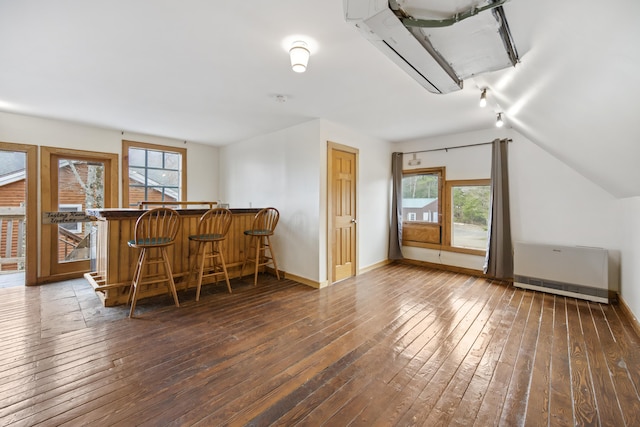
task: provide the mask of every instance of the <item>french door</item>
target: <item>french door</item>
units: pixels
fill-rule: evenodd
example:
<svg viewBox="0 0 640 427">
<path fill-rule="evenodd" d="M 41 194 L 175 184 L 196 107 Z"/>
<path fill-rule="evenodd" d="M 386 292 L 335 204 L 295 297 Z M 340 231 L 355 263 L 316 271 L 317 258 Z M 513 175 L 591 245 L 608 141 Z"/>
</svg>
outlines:
<svg viewBox="0 0 640 427">
<path fill-rule="evenodd" d="M 82 217 L 86 209 L 116 207 L 118 198 L 117 189 L 117 176 L 118 158 L 117 154 L 92 152 L 77 150 L 41 147 L 42 214 L 43 212 L 42 229 L 41 281 L 45 282 L 80 276 L 84 273 L 90 271 L 91 239 L 93 224 Z M 63 215 L 69 212 L 75 213 L 69 223 L 47 220 L 54 215 Z"/>
</svg>

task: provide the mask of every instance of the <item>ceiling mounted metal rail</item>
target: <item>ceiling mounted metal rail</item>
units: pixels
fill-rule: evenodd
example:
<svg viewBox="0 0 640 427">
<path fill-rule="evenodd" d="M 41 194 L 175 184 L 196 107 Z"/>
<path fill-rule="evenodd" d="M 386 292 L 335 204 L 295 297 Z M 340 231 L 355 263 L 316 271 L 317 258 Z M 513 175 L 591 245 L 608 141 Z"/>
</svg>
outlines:
<svg viewBox="0 0 640 427">
<path fill-rule="evenodd" d="M 465 19 L 472 17 L 483 11 L 494 9 L 501 6 L 509 0 L 497 0 L 490 4 L 478 8 L 474 7 L 466 11 L 460 12 L 449 18 L 445 19 L 420 19 L 407 14 L 400 6 L 396 0 L 390 0 L 389 3 L 390 7 L 396 14 L 405 26 L 409 27 L 432 28 L 445 27 L 450 26 Z"/>
<path fill-rule="evenodd" d="M 439 148 L 414 151 L 403 152 L 403 154 L 413 154 L 426 153 L 431 152 L 444 151 L 448 152 L 450 150 L 480 146 L 489 145 L 493 144 L 494 140 L 490 142 L 487 142 L 471 144 L 456 146 Z M 503 139 L 508 143 L 512 142 L 512 138 Z"/>
<path fill-rule="evenodd" d="M 396 0 L 389 0 L 389 6 L 390 8 L 407 29 L 418 28 L 437 28 L 450 27 L 456 23 L 488 10 L 492 10 L 495 18 L 499 24 L 499 28 L 498 32 L 503 43 L 506 52 L 512 65 L 515 66 L 519 61 L 519 56 L 502 7 L 502 5 L 510 0 L 496 0 L 491 3 L 481 7 L 474 7 L 470 9 L 456 14 L 450 18 L 442 19 L 422 19 L 411 16 L 405 11 L 401 7 Z"/>
</svg>

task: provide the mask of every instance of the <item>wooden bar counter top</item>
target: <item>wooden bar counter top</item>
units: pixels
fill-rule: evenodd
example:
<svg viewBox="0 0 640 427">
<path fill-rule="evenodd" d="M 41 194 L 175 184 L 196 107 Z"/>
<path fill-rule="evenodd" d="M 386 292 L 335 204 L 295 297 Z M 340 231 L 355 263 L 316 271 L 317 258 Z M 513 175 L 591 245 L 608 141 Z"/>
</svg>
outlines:
<svg viewBox="0 0 640 427">
<path fill-rule="evenodd" d="M 130 286 L 137 260 L 139 251 L 128 246 L 127 242 L 133 238 L 136 220 L 146 210 L 136 209 L 122 209 L 113 208 L 87 210 L 87 215 L 95 217 L 96 233 L 95 254 L 91 257 L 96 259 L 92 266 L 96 270 L 85 274 L 85 278 L 89 281 L 103 301 L 105 306 L 112 306 L 127 303 Z M 197 234 L 198 219 L 208 210 L 201 208 L 176 209 L 182 219 L 180 229 L 175 242 L 168 250 L 172 265 L 172 270 L 178 291 L 186 289 L 189 270 L 196 254 L 196 244 L 189 241 L 188 236 Z M 241 265 L 244 258 L 245 240 L 244 231 L 250 228 L 252 219 L 260 209 L 256 208 L 234 208 L 232 223 L 224 245 L 224 255 L 230 278 L 239 277 Z M 141 291 L 141 298 L 167 293 L 165 284 L 151 284 Z M 195 286 L 194 278 L 192 274 L 190 286 Z"/>
</svg>

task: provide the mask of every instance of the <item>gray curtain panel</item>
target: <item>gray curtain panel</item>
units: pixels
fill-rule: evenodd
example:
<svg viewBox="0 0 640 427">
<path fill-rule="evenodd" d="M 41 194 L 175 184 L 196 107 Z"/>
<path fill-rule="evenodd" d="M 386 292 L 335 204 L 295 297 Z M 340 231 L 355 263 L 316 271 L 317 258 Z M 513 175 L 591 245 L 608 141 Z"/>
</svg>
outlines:
<svg viewBox="0 0 640 427">
<path fill-rule="evenodd" d="M 392 204 L 388 257 L 391 260 L 398 260 L 404 258 L 401 250 L 402 242 L 402 181 L 403 159 L 403 153 L 395 152 L 392 155 Z"/>
<path fill-rule="evenodd" d="M 508 140 L 493 140 L 492 147 L 491 190 L 491 201 L 489 221 L 489 238 L 484 267 L 485 275 L 499 279 L 513 279 L 513 251 L 510 224 L 508 171 L 508 153 L 507 148 Z"/>
</svg>

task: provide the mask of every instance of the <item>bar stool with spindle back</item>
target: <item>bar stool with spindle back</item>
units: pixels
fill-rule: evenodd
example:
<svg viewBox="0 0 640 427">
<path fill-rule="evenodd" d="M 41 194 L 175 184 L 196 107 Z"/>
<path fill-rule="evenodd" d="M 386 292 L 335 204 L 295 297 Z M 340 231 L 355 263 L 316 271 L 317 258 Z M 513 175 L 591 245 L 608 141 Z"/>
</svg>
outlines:
<svg viewBox="0 0 640 427">
<path fill-rule="evenodd" d="M 140 216 L 136 222 L 134 232 L 134 239 L 127 242 L 129 247 L 140 249 L 140 253 L 134 274 L 128 299 L 131 303 L 129 318 L 133 317 L 140 286 L 146 284 L 166 282 L 169 294 L 173 297 L 176 306 L 179 307 L 179 302 L 167 252 L 167 247 L 174 244 L 180 225 L 180 216 L 173 208 L 159 207 L 147 211 Z M 152 265 L 162 266 L 163 274 L 159 274 L 160 267 L 156 273 L 152 273 L 148 267 Z M 153 250 L 160 252 L 152 257 Z M 144 278 L 145 272 L 152 275 Z"/>
<path fill-rule="evenodd" d="M 230 227 L 232 219 L 232 212 L 225 208 L 215 208 L 209 210 L 202 215 L 198 222 L 197 231 L 198 234 L 189 236 L 189 240 L 197 242 L 197 247 L 196 254 L 191 271 L 196 273 L 198 278 L 196 296 L 196 301 L 200 301 L 199 300 L 203 277 L 214 277 L 217 284 L 218 276 L 222 274 L 225 279 L 229 293 L 232 293 L 222 247 Z M 205 266 L 205 260 L 210 260 L 212 264 Z M 221 266 L 216 265 L 216 259 L 219 259 Z M 198 258 L 200 258 L 200 262 L 198 265 Z"/>
<path fill-rule="evenodd" d="M 279 219 L 279 212 L 276 208 L 268 207 L 259 211 L 252 220 L 251 228 L 243 233 L 250 238 L 249 248 L 245 253 L 245 257 L 240 274 L 241 279 L 243 274 L 245 265 L 248 261 L 255 263 L 254 278 L 254 286 L 257 286 L 257 279 L 259 268 L 272 263 L 279 281 L 280 278 L 275 255 L 270 237 L 274 235 L 274 231 Z"/>
</svg>

